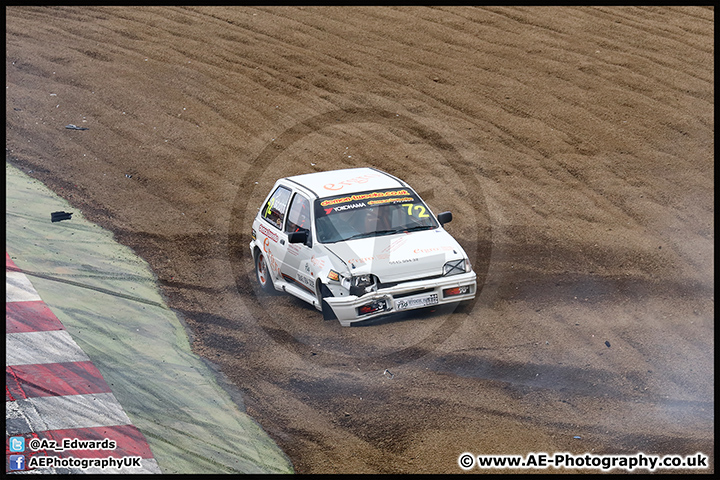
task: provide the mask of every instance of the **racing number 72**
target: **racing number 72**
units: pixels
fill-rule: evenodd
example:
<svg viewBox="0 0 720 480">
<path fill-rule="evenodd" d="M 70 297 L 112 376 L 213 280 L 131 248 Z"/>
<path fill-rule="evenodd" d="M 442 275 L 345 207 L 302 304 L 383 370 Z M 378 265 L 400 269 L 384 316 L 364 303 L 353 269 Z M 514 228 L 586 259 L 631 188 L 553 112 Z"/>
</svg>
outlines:
<svg viewBox="0 0 720 480">
<path fill-rule="evenodd" d="M 418 218 L 424 218 L 429 217 L 424 206 L 420 205 L 408 204 L 402 204 L 402 206 L 407 208 L 407 214 L 411 216 L 413 215 L 412 211 L 414 206 L 414 209 L 417 213 Z"/>
</svg>

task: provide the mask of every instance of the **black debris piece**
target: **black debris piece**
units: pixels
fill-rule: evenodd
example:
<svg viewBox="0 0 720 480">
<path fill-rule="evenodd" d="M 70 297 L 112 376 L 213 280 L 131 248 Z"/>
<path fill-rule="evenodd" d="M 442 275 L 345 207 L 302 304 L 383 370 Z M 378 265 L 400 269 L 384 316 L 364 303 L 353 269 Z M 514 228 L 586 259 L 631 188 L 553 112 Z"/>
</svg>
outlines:
<svg viewBox="0 0 720 480">
<path fill-rule="evenodd" d="M 73 213 L 71 212 L 57 211 L 59 212 L 52 212 L 51 215 L 51 220 L 52 222 L 56 222 L 64 220 L 70 220 Z"/>
<path fill-rule="evenodd" d="M 609 341 L 605 341 L 605 344 L 609 349 L 610 347 L 611 346 Z"/>
</svg>

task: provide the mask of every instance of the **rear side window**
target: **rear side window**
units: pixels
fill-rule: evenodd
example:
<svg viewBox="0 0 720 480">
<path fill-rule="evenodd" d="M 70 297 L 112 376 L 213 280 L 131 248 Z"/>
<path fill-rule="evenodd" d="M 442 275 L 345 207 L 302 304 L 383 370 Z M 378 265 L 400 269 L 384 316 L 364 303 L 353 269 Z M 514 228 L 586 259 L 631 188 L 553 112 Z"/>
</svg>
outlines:
<svg viewBox="0 0 720 480">
<path fill-rule="evenodd" d="M 268 201 L 263 207 L 261 214 L 263 219 L 270 223 L 277 228 L 282 230 L 282 227 L 289 200 L 291 193 L 290 189 L 282 186 L 279 186 L 271 196 Z"/>
</svg>

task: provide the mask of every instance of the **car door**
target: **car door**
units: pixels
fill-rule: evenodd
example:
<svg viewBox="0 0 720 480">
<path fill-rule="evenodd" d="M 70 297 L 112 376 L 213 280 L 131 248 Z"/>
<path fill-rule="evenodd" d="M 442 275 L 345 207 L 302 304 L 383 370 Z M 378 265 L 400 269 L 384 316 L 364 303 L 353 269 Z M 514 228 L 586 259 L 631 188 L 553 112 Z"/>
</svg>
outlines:
<svg viewBox="0 0 720 480">
<path fill-rule="evenodd" d="M 313 238 L 311 212 L 311 204 L 307 197 L 301 193 L 297 192 L 293 195 L 288 209 L 284 232 L 286 236 L 305 230 L 309 233 L 306 243 L 288 243 L 285 255 L 281 266 L 283 280 L 294 284 L 310 294 L 315 295 L 315 286 L 316 274 L 314 265 L 310 262 L 313 252 Z"/>
</svg>

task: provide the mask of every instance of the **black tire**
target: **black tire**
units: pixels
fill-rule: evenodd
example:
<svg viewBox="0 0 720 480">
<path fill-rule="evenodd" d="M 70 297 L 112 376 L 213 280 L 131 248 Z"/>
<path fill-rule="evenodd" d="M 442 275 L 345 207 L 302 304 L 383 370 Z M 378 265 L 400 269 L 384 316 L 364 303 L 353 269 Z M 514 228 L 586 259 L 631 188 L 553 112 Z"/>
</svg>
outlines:
<svg viewBox="0 0 720 480">
<path fill-rule="evenodd" d="M 255 256 L 254 263 L 254 269 L 257 282 L 263 292 L 270 294 L 274 293 L 275 290 L 265 256 L 263 252 L 257 249 Z"/>
<path fill-rule="evenodd" d="M 332 297 L 334 296 L 327 286 L 321 283 L 320 286 L 320 296 L 322 312 L 324 320 L 337 320 L 337 317 L 332 309 L 325 300 L 325 298 Z"/>
</svg>

